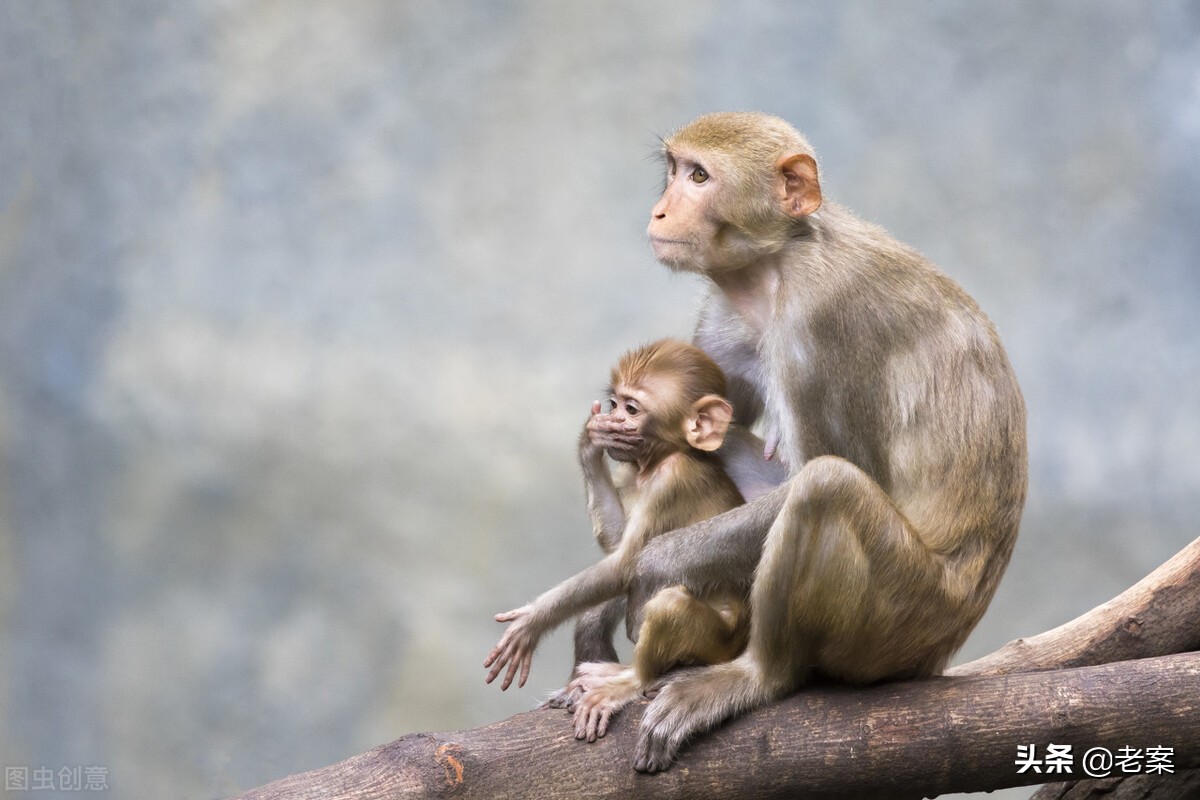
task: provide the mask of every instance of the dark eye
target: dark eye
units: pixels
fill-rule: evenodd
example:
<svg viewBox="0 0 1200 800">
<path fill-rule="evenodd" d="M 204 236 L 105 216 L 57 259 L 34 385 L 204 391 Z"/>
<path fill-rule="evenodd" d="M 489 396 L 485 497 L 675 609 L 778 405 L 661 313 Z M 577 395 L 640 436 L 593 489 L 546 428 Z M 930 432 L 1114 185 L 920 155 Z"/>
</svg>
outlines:
<svg viewBox="0 0 1200 800">
<path fill-rule="evenodd" d="M 637 407 L 632 404 L 626 404 L 625 409 L 626 413 L 631 416 L 635 416 L 638 412 Z"/>
<path fill-rule="evenodd" d="M 701 184 L 707 181 L 709 177 L 708 172 L 698 165 L 691 174 L 691 179 L 694 183 Z"/>
<path fill-rule="evenodd" d="M 606 403 L 605 409 L 605 413 L 612 414 L 616 409 L 618 404 L 616 400 L 611 397 Z"/>
</svg>

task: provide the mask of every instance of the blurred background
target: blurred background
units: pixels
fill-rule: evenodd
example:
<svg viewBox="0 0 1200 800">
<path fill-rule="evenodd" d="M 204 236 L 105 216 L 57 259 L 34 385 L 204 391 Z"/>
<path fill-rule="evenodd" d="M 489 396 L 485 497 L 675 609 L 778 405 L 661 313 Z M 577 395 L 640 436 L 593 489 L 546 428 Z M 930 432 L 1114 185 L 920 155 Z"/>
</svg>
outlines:
<svg viewBox="0 0 1200 800">
<path fill-rule="evenodd" d="M 1200 489 L 1200 8 L 1193 2 L 931 3 L 513 2 L 81 2 L 9 0 L 0 5 L 0 764 L 33 769 L 102 765 L 113 796 L 214 798 L 347 757 L 410 732 L 474 727 L 531 707 L 567 677 L 571 636 L 565 630 L 542 644 L 529 686 L 505 693 L 483 684 L 482 659 L 502 631 L 491 615 L 519 604 L 596 558 L 575 461 L 575 437 L 617 354 L 640 341 L 689 333 L 701 285 L 655 264 L 643 235 L 660 180 L 656 138 L 705 110 L 760 109 L 789 118 L 817 147 L 825 192 L 925 252 L 981 302 L 1005 339 L 1028 400 L 1032 479 L 1022 536 L 996 600 L 959 660 L 1065 621 L 1129 586 L 1197 535 Z"/>
</svg>

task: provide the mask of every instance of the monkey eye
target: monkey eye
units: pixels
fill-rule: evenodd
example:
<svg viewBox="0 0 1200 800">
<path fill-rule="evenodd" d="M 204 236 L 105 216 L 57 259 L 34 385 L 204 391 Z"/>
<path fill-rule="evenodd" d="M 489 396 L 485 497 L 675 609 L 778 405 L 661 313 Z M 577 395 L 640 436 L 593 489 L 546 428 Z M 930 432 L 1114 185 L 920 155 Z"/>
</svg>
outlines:
<svg viewBox="0 0 1200 800">
<path fill-rule="evenodd" d="M 625 410 L 627 414 L 631 416 L 635 416 L 639 411 L 639 410 L 635 405 L 627 403 L 625 406 Z"/>
<path fill-rule="evenodd" d="M 615 412 L 618 404 L 617 400 L 614 398 L 609 398 L 606 402 L 604 411 L 608 414 Z"/>
<path fill-rule="evenodd" d="M 691 179 L 694 183 L 701 184 L 707 181 L 709 177 L 708 172 L 698 165 L 693 171 L 690 176 Z"/>
</svg>

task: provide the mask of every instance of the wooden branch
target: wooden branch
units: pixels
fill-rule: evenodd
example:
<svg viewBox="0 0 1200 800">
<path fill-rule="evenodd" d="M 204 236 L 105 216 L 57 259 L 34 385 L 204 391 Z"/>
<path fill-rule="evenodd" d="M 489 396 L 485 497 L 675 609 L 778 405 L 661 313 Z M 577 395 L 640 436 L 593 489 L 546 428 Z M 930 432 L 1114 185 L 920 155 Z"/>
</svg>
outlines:
<svg viewBox="0 0 1200 800">
<path fill-rule="evenodd" d="M 994 675 L 1106 663 L 1200 649 L 1200 537 L 1124 593 L 1063 625 L 1027 639 L 1018 639 L 989 655 L 947 671 L 948 676 Z"/>
<path fill-rule="evenodd" d="M 1194 800 L 1200 796 L 1200 770 L 1182 770 L 1170 775 L 1151 775 L 1143 774 L 1129 777 L 1055 783 L 1041 787 L 1029 800 L 1148 800 Z"/>
<path fill-rule="evenodd" d="M 1114 599 L 1061 626 L 1031 638 L 1017 640 L 988 655 L 947 671 L 951 675 L 991 675 L 1102 663 L 1200 649 L 1200 537 L 1138 583 Z M 1047 784 L 1031 800 L 1088 800 L 1094 798 L 1109 800 L 1154 798 L 1162 800 L 1200 796 L 1200 772 L 1184 771 L 1169 776 L 1135 776 Z"/>
<path fill-rule="evenodd" d="M 630 766 L 633 741 L 644 705 L 625 710 L 605 738 L 591 745 L 573 740 L 569 716 L 561 710 L 531 711 L 483 728 L 449 733 L 418 733 L 327 768 L 286 778 L 240 796 L 242 800 L 359 799 L 455 797 L 470 798 L 740 798 L 829 797 L 913 798 L 953 791 L 979 791 L 1084 776 L 1074 774 L 1017 773 L 1017 745 L 1035 745 L 1040 755 L 1049 744 L 1072 745 L 1076 768 L 1091 747 L 1172 747 L 1175 771 L 1200 767 L 1200 654 L 1190 653 L 1122 663 L 1026 674 L 931 679 L 865 688 L 826 687 L 806 689 L 779 703 L 744 716 L 693 742 L 670 771 L 654 776 L 636 774 Z"/>
<path fill-rule="evenodd" d="M 1051 775 L 1016 772 L 1016 745 L 1072 744 L 1078 759 L 1090 747 L 1174 747 L 1174 775 L 1146 775 L 1048 784 L 1037 795 L 1043 798 L 1191 797 L 1200 773 L 1200 691 L 1200 654 L 1108 663 L 1200 649 L 1200 543 L 1198 539 L 1125 593 L 1060 627 L 1034 637 L 1014 641 L 995 653 L 949 671 L 951 677 L 868 688 L 809 688 L 780 703 L 736 720 L 695 741 L 672 771 L 658 776 L 637 775 L 629 766 L 630 747 L 644 706 L 625 711 L 603 741 L 591 746 L 572 740 L 568 715 L 560 711 L 531 712 L 482 728 L 445 734 L 417 733 L 330 767 L 290 777 L 240 796 L 244 799 L 462 797 L 567 798 L 580 797 L 789 797 L 800 791 L 811 797 L 909 797 L 953 791 L 974 791 L 1038 783 Z"/>
</svg>

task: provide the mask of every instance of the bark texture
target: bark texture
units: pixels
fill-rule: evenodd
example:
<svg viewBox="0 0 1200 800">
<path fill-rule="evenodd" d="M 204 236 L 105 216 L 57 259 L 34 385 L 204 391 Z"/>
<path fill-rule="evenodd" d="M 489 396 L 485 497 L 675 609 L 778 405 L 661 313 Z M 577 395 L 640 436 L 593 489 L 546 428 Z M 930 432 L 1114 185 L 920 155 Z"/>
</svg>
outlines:
<svg viewBox="0 0 1200 800">
<path fill-rule="evenodd" d="M 1189 653 L 1091 667 L 983 677 L 945 677 L 865 688 L 822 687 L 804 690 L 779 703 L 739 718 L 696 740 L 669 772 L 651 776 L 636 774 L 630 766 L 632 746 L 644 704 L 628 709 L 603 740 L 591 745 L 573 740 L 568 714 L 553 710 L 527 712 L 483 728 L 447 733 L 418 733 L 327 768 L 286 778 L 240 796 L 244 800 L 455 798 L 746 798 L 916 798 L 954 791 L 974 791 L 1040 783 L 1049 777 L 1082 779 L 1081 754 L 1091 747 L 1173 747 L 1171 762 L 1176 772 L 1200 766 L 1200 654 Z M 1017 746 L 1033 744 L 1040 756 L 1050 743 L 1074 747 L 1074 773 L 1017 772 Z"/>
<path fill-rule="evenodd" d="M 1200 649 L 1200 537 L 1122 594 L 1067 623 L 1033 637 L 1013 641 L 993 653 L 947 671 L 948 676 L 993 675 L 1107 663 Z"/>
</svg>

